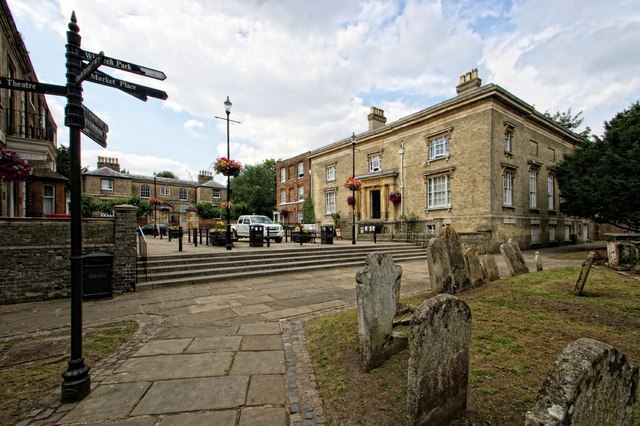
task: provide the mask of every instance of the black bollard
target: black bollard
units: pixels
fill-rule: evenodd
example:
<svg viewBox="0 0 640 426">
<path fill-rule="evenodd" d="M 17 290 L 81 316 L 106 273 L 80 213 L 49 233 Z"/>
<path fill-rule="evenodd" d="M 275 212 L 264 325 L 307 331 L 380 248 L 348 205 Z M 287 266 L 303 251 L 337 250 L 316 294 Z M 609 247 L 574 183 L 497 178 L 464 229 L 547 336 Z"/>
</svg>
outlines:
<svg viewBox="0 0 640 426">
<path fill-rule="evenodd" d="M 198 247 L 197 228 L 194 228 L 193 231 L 194 236 L 193 234 L 194 247 Z"/>
</svg>

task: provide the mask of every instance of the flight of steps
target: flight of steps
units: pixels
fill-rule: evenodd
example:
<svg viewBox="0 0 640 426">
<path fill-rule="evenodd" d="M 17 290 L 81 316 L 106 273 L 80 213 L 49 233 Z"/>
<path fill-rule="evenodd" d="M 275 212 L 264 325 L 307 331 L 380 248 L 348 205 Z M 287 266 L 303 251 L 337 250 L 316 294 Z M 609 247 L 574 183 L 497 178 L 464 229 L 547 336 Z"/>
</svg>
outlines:
<svg viewBox="0 0 640 426">
<path fill-rule="evenodd" d="M 349 246 L 332 246 L 326 245 L 298 250 L 294 248 L 263 251 L 231 251 L 184 255 L 180 256 L 155 256 L 148 258 L 146 274 L 142 262 L 138 261 L 136 291 L 173 286 L 215 282 L 219 280 L 259 276 L 270 274 L 286 273 L 318 270 L 348 266 L 363 265 L 367 253 L 387 252 L 392 254 L 395 262 L 423 259 L 427 261 L 425 249 L 411 244 L 403 243 L 396 244 Z"/>
</svg>

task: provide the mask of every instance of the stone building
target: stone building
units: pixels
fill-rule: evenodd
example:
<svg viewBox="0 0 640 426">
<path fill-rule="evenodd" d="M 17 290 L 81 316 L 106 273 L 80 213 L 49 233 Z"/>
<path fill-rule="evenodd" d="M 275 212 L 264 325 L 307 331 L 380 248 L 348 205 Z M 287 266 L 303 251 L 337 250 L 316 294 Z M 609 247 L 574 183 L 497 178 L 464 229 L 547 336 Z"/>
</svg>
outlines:
<svg viewBox="0 0 640 426">
<path fill-rule="evenodd" d="M 382 233 L 404 232 L 409 223 L 419 232 L 437 235 L 443 227 L 453 226 L 463 239 L 472 241 L 486 250 L 496 251 L 501 243 L 512 237 L 524 248 L 565 243 L 572 240 L 585 241 L 593 238 L 593 225 L 587 221 L 564 216 L 559 210 L 560 197 L 553 169 L 565 154 L 573 150 L 578 142 L 578 137 L 537 111 L 533 107 L 496 84 L 482 85 L 476 69 L 461 76 L 455 97 L 388 124 L 382 110 L 374 107 L 368 117 L 370 129 L 352 138 L 344 139 L 312 151 L 308 155 L 311 168 L 312 189 L 316 218 L 320 224 L 332 224 L 332 212 L 339 212 L 346 224 L 350 224 L 352 208 L 346 201 L 352 192 L 342 186 L 353 173 L 363 184 L 356 192 L 354 208 L 358 234 L 371 230 L 375 224 Z M 350 234 L 350 226 L 343 226 L 343 236 Z"/>
<path fill-rule="evenodd" d="M 11 89 L 0 89 L 0 103 L 2 110 L 0 117 L 0 149 L 14 151 L 34 169 L 27 182 L 12 182 L 0 181 L 0 216 L 11 217 L 40 216 L 67 213 L 65 185 L 67 179 L 55 172 L 57 150 L 56 125 L 43 94 Z M 0 77 L 39 82 L 25 45 L 13 19 L 6 0 L 0 0 Z"/>
<path fill-rule="evenodd" d="M 147 201 L 153 197 L 159 198 L 161 202 L 154 211 L 151 216 L 142 221 L 144 223 L 156 221 L 160 223 L 176 223 L 187 227 L 187 209 L 199 201 L 208 201 L 219 207 L 226 199 L 226 186 L 215 181 L 210 171 L 200 171 L 197 182 L 186 180 L 132 174 L 120 169 L 119 159 L 115 158 L 98 156 L 97 169 L 83 173 L 83 190 L 84 194 L 90 194 L 99 200 L 116 199 L 125 199 L 136 195 Z"/>
<path fill-rule="evenodd" d="M 275 214 L 275 220 L 285 224 L 294 224 L 303 222 L 303 205 L 305 197 L 310 193 L 309 152 L 297 156 L 276 162 L 276 190 L 277 206 L 278 210 Z"/>
</svg>

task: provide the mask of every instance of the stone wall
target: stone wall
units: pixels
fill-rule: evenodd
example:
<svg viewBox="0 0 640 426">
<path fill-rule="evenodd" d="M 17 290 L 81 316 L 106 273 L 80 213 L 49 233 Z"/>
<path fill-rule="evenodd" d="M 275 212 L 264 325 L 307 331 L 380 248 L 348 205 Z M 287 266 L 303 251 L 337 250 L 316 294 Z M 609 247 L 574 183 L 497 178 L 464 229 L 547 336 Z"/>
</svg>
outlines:
<svg viewBox="0 0 640 426">
<path fill-rule="evenodd" d="M 0 233 L 3 243 L 0 249 L 0 268 L 3 272 L 0 276 L 0 303 L 3 304 L 68 297 L 70 293 L 70 219 L 14 218 L 1 218 L 0 223 Z M 114 218 L 87 219 L 83 220 L 83 253 L 87 254 L 98 251 L 114 255 L 114 263 L 112 284 L 114 293 L 135 290 L 136 267 L 135 222 L 136 206 L 118 206 L 115 210 Z"/>
</svg>

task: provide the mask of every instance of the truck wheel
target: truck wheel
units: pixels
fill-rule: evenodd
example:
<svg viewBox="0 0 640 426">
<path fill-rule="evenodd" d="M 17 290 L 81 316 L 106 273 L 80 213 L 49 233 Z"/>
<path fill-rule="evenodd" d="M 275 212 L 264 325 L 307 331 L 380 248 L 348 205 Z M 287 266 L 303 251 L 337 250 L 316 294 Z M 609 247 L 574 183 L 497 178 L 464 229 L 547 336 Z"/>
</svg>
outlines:
<svg viewBox="0 0 640 426">
<path fill-rule="evenodd" d="M 237 240 L 238 240 L 237 230 L 232 230 L 233 232 L 233 238 Z"/>
<path fill-rule="evenodd" d="M 281 243 L 282 241 L 282 237 L 277 237 L 273 239 L 275 240 L 274 241 L 277 243 Z"/>
</svg>

